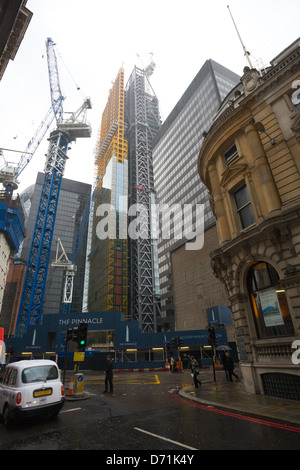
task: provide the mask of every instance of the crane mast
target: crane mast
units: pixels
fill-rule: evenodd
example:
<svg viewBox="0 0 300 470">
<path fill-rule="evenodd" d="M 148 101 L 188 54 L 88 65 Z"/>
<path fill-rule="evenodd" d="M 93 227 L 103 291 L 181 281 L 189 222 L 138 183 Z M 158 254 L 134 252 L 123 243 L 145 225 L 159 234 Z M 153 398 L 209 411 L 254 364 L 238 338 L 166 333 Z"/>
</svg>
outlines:
<svg viewBox="0 0 300 470">
<path fill-rule="evenodd" d="M 61 181 L 67 157 L 67 150 L 70 140 L 68 135 L 59 131 L 53 131 L 50 136 L 50 140 L 45 170 L 45 175 L 31 244 L 24 282 L 17 323 L 17 336 L 21 336 L 25 333 L 28 326 L 32 324 L 40 324 L 50 254 L 55 221 Z"/>
<path fill-rule="evenodd" d="M 91 127 L 85 120 L 85 111 L 92 107 L 89 99 L 85 100 L 84 104 L 80 107 L 78 112 L 74 113 L 75 119 L 63 121 L 63 110 L 62 106 L 63 98 L 60 88 L 56 57 L 52 39 L 48 38 L 46 43 L 47 47 L 48 69 L 51 95 L 52 107 L 56 119 L 57 127 L 50 135 L 48 151 L 44 170 L 45 174 L 43 184 L 29 255 L 23 288 L 16 327 L 16 336 L 21 336 L 26 332 L 28 325 L 40 325 L 49 263 L 61 182 L 64 172 L 69 144 L 78 138 L 91 136 Z M 83 112 L 84 120 L 78 120 Z"/>
</svg>

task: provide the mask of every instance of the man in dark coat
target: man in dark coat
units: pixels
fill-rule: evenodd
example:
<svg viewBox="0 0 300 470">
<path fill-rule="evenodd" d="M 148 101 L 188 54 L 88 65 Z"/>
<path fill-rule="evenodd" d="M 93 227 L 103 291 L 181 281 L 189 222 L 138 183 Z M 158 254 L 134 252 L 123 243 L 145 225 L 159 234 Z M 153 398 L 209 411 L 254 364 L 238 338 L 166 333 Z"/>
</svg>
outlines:
<svg viewBox="0 0 300 470">
<path fill-rule="evenodd" d="M 229 381 L 232 381 L 232 375 L 234 375 L 238 381 L 239 379 L 239 377 L 233 372 L 234 368 L 234 364 L 233 360 L 228 351 L 225 352 L 226 358 L 226 368 L 228 372 L 229 377 Z"/>
<path fill-rule="evenodd" d="M 224 371 L 225 371 L 226 378 L 227 382 L 229 379 L 229 375 L 227 367 L 227 357 L 224 350 L 223 352 L 222 350 L 221 359 L 222 363 Z"/>
<path fill-rule="evenodd" d="M 103 393 L 107 393 L 108 391 L 108 384 L 109 382 L 110 389 L 110 393 L 113 394 L 113 364 L 111 356 L 107 356 L 107 359 L 105 373 L 105 389 Z"/>
</svg>

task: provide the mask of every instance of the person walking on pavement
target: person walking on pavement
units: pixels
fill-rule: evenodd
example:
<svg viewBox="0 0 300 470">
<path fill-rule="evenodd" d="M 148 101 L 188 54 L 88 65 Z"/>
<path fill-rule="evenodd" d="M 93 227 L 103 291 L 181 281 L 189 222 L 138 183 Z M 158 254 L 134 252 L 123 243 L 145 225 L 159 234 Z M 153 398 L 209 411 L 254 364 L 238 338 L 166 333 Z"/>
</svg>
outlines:
<svg viewBox="0 0 300 470">
<path fill-rule="evenodd" d="M 233 372 L 234 368 L 234 364 L 233 360 L 228 351 L 225 352 L 226 358 L 226 368 L 228 372 L 229 380 L 230 381 L 232 381 L 232 375 L 236 377 L 237 380 L 239 380 L 239 377 Z"/>
<path fill-rule="evenodd" d="M 225 351 L 222 351 L 221 359 L 224 371 L 225 371 L 226 378 L 227 382 L 229 379 L 229 375 L 227 367 L 227 357 L 225 353 Z"/>
<path fill-rule="evenodd" d="M 192 356 L 190 357 L 191 364 L 192 374 L 194 382 L 195 388 L 199 388 L 199 384 L 201 387 L 201 381 L 197 379 L 200 372 L 199 368 L 199 364 L 197 360 Z"/>
<path fill-rule="evenodd" d="M 106 357 L 108 358 L 107 359 L 105 373 L 105 389 L 103 393 L 108 393 L 108 383 L 110 388 L 110 393 L 113 394 L 113 364 L 111 356 L 110 355 Z"/>
</svg>

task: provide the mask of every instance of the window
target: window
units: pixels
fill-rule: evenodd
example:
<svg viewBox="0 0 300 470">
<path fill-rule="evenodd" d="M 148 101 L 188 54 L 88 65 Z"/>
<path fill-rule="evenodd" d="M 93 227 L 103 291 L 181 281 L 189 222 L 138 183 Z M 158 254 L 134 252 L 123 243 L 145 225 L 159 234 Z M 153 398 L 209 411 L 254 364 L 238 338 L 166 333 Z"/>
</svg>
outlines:
<svg viewBox="0 0 300 470">
<path fill-rule="evenodd" d="M 255 220 L 249 196 L 246 185 L 244 185 L 234 192 L 234 197 L 239 218 L 242 229 L 243 229 L 255 223 Z"/>
<path fill-rule="evenodd" d="M 294 331 L 286 296 L 285 290 L 280 288 L 279 281 L 279 277 L 277 272 L 270 264 L 263 262 L 252 265 L 249 271 L 247 279 L 248 288 L 257 334 L 259 338 L 264 338 L 280 336 L 293 335 Z"/>
<path fill-rule="evenodd" d="M 9 385 L 11 386 L 15 386 L 17 382 L 17 377 L 18 373 L 17 369 L 12 369 L 12 371 L 10 375 L 9 381 Z"/>
<path fill-rule="evenodd" d="M 115 340 L 114 338 L 115 338 L 114 330 L 94 330 L 88 332 L 88 336 L 87 341 L 88 347 L 97 349 L 105 346 L 113 345 Z"/>
<path fill-rule="evenodd" d="M 234 144 L 224 153 L 224 157 L 227 164 L 229 164 L 233 161 L 239 156 L 238 153 L 236 145 Z"/>
<path fill-rule="evenodd" d="M 52 380 L 56 380 L 58 377 L 58 370 L 56 366 L 48 365 L 44 365 L 46 366 L 38 366 L 25 368 L 22 372 L 22 383 L 31 383 L 41 381 Z"/>
<path fill-rule="evenodd" d="M 13 368 L 6 368 L 3 380 L 3 383 L 7 385 L 9 384 L 10 377 L 12 373 Z"/>
</svg>

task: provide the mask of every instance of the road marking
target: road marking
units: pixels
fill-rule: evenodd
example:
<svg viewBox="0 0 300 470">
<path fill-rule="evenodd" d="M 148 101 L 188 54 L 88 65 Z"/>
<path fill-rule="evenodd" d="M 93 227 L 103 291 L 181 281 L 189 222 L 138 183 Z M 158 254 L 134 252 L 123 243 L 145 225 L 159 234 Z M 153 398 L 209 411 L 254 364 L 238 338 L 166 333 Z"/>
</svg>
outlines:
<svg viewBox="0 0 300 470">
<path fill-rule="evenodd" d="M 72 408 L 74 409 L 70 409 L 61 411 L 61 413 L 65 413 L 75 411 L 83 409 L 81 408 Z"/>
<path fill-rule="evenodd" d="M 278 428 L 289 431 L 300 433 L 300 428 L 298 427 L 278 423 L 269 421 L 262 419 L 253 417 L 246 415 L 241 415 L 241 414 L 216 408 L 214 406 L 210 406 L 192 403 L 187 399 L 177 397 L 173 393 L 169 394 L 170 397 L 175 400 L 190 406 L 210 412 L 212 412 L 224 415 L 242 420 L 264 425 L 271 427 Z"/>
<path fill-rule="evenodd" d="M 134 429 L 138 431 L 149 435 L 153 437 L 155 437 L 174 444 L 185 448 L 191 450 L 200 450 L 181 443 L 177 441 L 172 440 L 168 438 L 158 435 L 142 429 L 135 427 Z"/>
<path fill-rule="evenodd" d="M 114 380 L 117 385 L 157 385 L 161 383 L 157 374 L 152 374 L 148 376 L 143 376 L 142 378 L 140 374 L 136 374 L 125 376 L 121 375 L 114 375 Z M 104 384 L 105 378 L 99 377 L 87 378 L 86 381 L 87 385 L 99 385 Z"/>
</svg>

